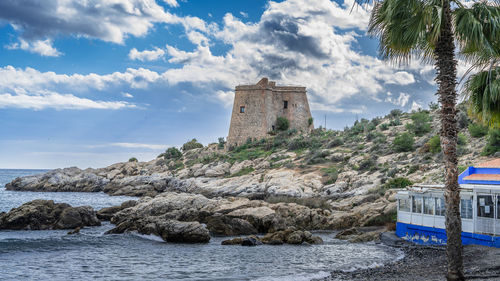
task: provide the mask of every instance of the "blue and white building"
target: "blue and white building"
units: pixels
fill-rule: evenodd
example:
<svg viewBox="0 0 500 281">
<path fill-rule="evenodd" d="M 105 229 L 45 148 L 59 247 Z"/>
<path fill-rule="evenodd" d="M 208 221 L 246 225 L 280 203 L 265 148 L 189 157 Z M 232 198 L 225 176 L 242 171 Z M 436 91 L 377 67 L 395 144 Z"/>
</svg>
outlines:
<svg viewBox="0 0 500 281">
<path fill-rule="evenodd" d="M 500 247 L 500 158 L 467 168 L 459 175 L 460 193 L 460 207 L 462 222 L 462 241 L 464 245 L 473 244 Z M 444 189 L 444 185 L 414 185 L 406 190 L 398 192 L 396 196 L 398 202 L 397 213 L 396 235 L 406 240 L 421 244 L 446 244 Z"/>
</svg>

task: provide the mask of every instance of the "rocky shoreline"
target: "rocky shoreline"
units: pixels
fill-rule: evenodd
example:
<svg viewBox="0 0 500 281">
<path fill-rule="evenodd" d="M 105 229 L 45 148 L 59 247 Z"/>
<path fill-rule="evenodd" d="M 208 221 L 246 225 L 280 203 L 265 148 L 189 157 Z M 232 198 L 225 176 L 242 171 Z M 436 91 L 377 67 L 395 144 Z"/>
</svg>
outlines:
<svg viewBox="0 0 500 281">
<path fill-rule="evenodd" d="M 381 240 L 383 244 L 401 249 L 404 253 L 404 257 L 398 261 L 374 268 L 360 269 L 349 272 L 341 271 L 333 271 L 330 277 L 315 280 L 318 281 L 349 280 L 385 280 L 418 281 L 423 280 L 436 281 L 446 280 L 445 276 L 446 272 L 446 252 L 444 246 L 422 246 L 413 244 L 402 240 L 395 236 L 393 232 L 386 232 L 381 235 Z M 500 280 L 500 265 L 498 261 L 500 258 L 500 249 L 474 245 L 464 246 L 464 267 L 467 280 Z"/>
</svg>

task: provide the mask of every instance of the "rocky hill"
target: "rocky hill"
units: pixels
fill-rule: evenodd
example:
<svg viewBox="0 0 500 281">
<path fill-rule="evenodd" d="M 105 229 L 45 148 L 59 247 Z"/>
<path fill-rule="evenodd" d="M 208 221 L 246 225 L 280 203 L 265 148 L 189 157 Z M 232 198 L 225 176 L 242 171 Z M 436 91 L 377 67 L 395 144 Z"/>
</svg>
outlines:
<svg viewBox="0 0 500 281">
<path fill-rule="evenodd" d="M 185 144 L 181 152 L 175 148 L 170 148 L 156 159 L 148 162 L 132 162 L 119 163 L 103 168 L 81 170 L 77 168 L 59 169 L 40 175 L 17 178 L 5 187 L 11 190 L 49 191 L 79 191 L 96 192 L 103 191 L 112 195 L 130 195 L 150 198 L 166 192 L 198 194 L 207 198 L 232 197 L 243 197 L 256 201 L 255 205 L 286 203 L 302 205 L 312 209 L 323 209 L 325 218 L 324 228 L 343 229 L 355 226 L 383 225 L 394 220 L 396 207 L 394 199 L 395 190 L 414 183 L 438 184 L 443 182 L 443 165 L 439 142 L 439 119 L 437 109 L 432 105 L 433 110 L 408 113 L 394 110 L 386 116 L 370 120 L 362 119 L 341 131 L 317 129 L 307 135 L 302 135 L 293 130 L 271 133 L 268 138 L 257 140 L 249 139 L 246 144 L 238 147 L 227 147 L 221 138 L 219 143 L 203 146 L 194 140 Z M 468 119 L 466 113 L 459 113 L 459 166 L 461 170 L 470 165 L 489 160 L 500 148 L 500 133 L 493 131 L 487 136 L 487 130 Z"/>
</svg>

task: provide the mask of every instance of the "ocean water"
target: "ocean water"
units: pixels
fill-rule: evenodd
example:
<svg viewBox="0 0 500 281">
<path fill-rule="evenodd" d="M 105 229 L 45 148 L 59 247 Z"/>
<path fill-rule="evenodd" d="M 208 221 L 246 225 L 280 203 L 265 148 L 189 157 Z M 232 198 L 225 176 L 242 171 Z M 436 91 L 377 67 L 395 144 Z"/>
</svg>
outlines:
<svg viewBox="0 0 500 281">
<path fill-rule="evenodd" d="M 335 269 L 348 270 L 359 268 L 372 267 L 401 258 L 402 254 L 399 250 L 371 243 L 352 244 L 332 238 L 334 234 L 326 232 L 318 233 L 326 242 L 322 245 L 294 245 L 245 247 L 239 246 L 221 246 L 221 241 L 228 238 L 213 237 L 209 244 L 180 244 L 166 243 L 157 237 L 134 234 L 104 235 L 104 232 L 112 228 L 112 224 L 104 223 L 101 227 L 85 227 L 78 235 L 66 235 L 67 231 L 0 231 L 0 280 L 308 280 L 328 276 L 330 271 Z M 6 191 L 3 186 L 15 177 L 44 171 L 26 170 L 0 170 L 0 212 L 37 198 L 52 199 L 58 202 L 66 202 L 72 205 L 90 205 L 97 209 L 106 206 L 118 205 L 130 197 L 113 197 L 98 193 L 68 193 L 16 192 Z"/>
</svg>

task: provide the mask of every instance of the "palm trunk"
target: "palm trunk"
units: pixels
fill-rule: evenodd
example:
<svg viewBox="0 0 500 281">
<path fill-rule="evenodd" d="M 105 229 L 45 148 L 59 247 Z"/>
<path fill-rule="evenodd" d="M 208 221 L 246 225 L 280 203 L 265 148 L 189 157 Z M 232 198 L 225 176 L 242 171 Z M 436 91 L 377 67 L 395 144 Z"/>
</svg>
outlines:
<svg viewBox="0 0 500 281">
<path fill-rule="evenodd" d="M 457 145 L 456 98 L 457 100 L 456 87 L 456 74 L 457 62 L 454 54 L 455 48 L 452 27 L 452 18 L 450 4 L 449 0 L 443 0 L 443 10 L 441 32 L 434 51 L 436 62 L 437 75 L 436 80 L 439 87 L 438 90 L 439 100 L 441 104 L 441 144 L 444 155 L 445 169 L 445 191 L 444 195 L 446 204 L 446 217 L 445 221 L 447 237 L 447 242 L 446 251 L 448 264 L 447 271 L 447 280 L 464 280 L 463 267 L 463 251 L 461 237 L 462 228 L 459 207 L 460 200 L 458 180 L 458 172 L 457 168 L 458 162 L 456 149 Z"/>
</svg>

